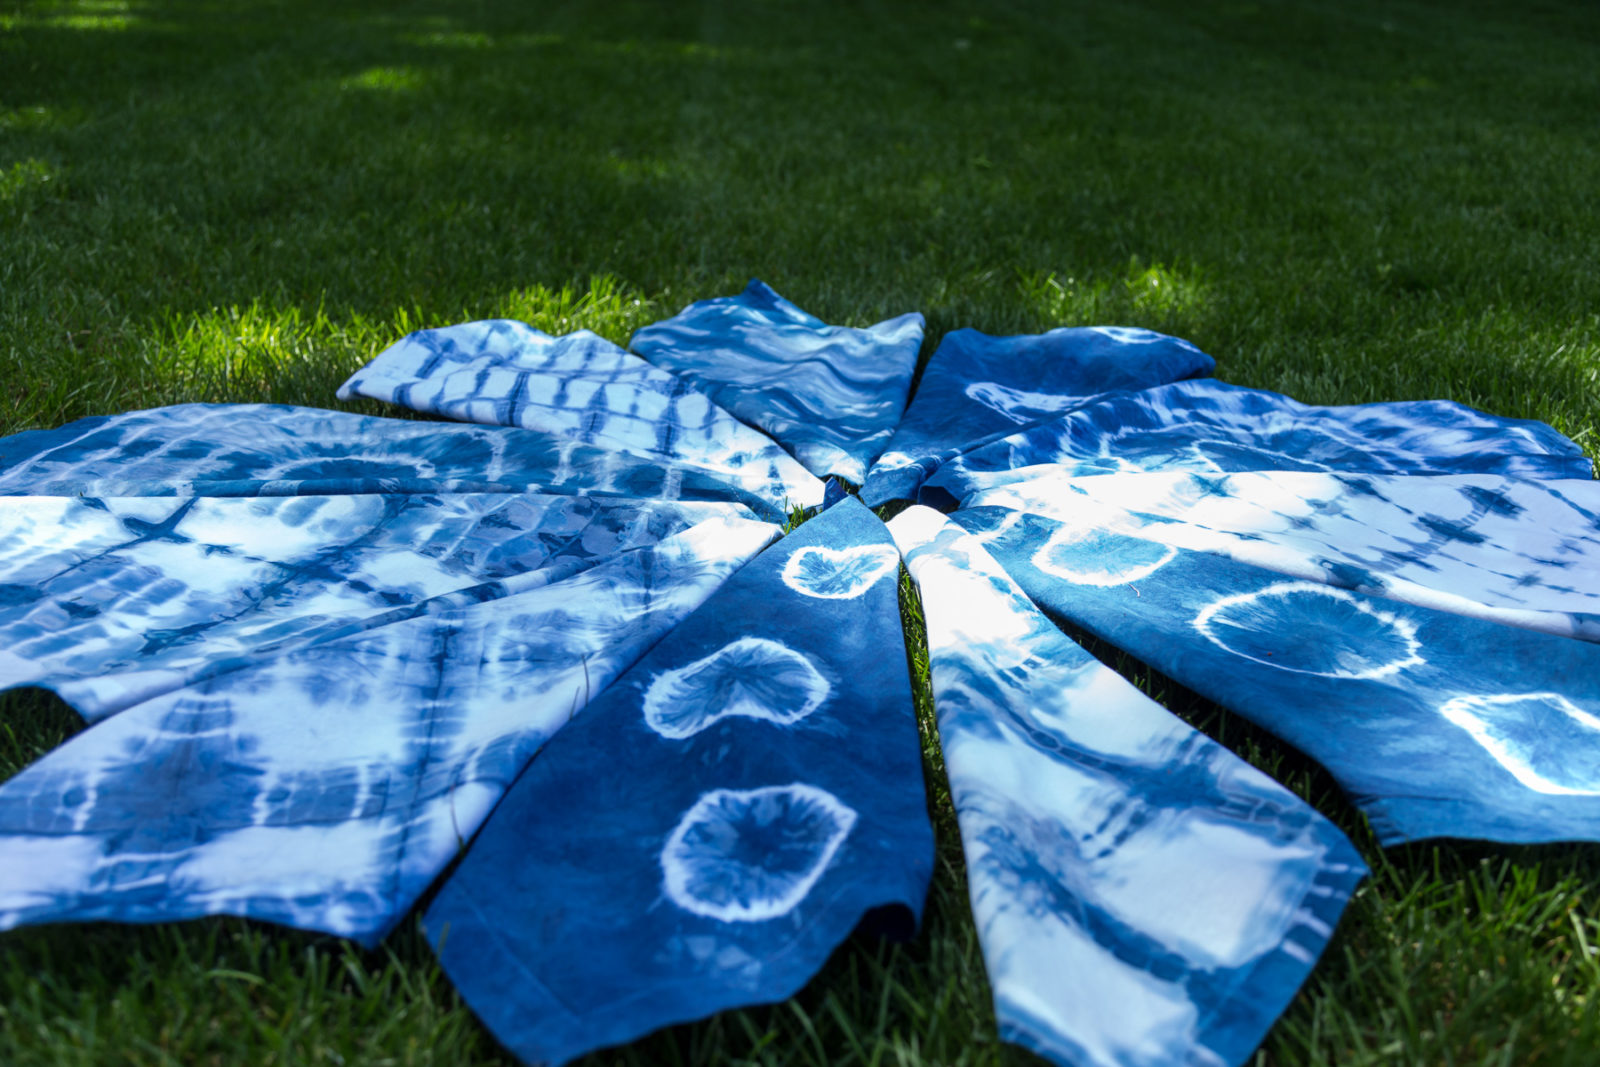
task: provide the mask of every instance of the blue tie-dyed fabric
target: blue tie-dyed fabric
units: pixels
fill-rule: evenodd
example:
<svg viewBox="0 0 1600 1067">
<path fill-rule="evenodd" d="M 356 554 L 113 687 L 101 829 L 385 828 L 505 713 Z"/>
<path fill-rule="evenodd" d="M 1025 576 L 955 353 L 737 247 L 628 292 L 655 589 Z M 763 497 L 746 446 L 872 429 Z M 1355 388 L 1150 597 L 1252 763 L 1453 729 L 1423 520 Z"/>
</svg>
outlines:
<svg viewBox="0 0 1600 1067">
<path fill-rule="evenodd" d="M 1135 471 L 1184 470 L 1210 474 L 1246 471 L 1363 471 L 1399 474 L 1490 474 L 1523 478 L 1590 478 L 1594 470 L 1579 447 L 1544 423 L 1492 417 L 1451 402 L 1435 401 L 1314 408 L 1275 393 L 1247 389 L 1209 379 L 1197 379 L 1140 391 L 1109 393 L 1063 415 L 947 458 L 922 488 L 919 501 L 947 509 L 970 494 L 1049 473 L 1080 475 Z"/>
<path fill-rule="evenodd" d="M 1102 528 L 1087 504 L 1066 522 L 995 507 L 963 509 L 952 517 L 974 533 L 1034 600 L 1203 695 L 1275 732 L 1326 766 L 1369 818 L 1385 845 L 1432 837 L 1479 838 L 1510 842 L 1600 840 L 1600 645 L 1353 591 L 1331 581 L 1306 580 L 1162 539 L 1169 522 L 1153 520 L 1139 536 Z M 1455 516 L 1419 516 L 1419 526 L 1433 529 L 1441 559 L 1474 542 L 1472 527 Z M 1570 590 L 1599 605 L 1592 572 Z M 1505 550 L 1499 558 L 1515 567 L 1516 554 Z M 1396 535 L 1374 530 L 1379 541 Z"/>
<path fill-rule="evenodd" d="M 968 884 L 1002 1036 L 1063 1065 L 1241 1064 L 1253 1051 L 1314 965 L 1365 867 L 1345 836 L 1291 793 L 1162 709 L 1061 634 L 1028 600 L 973 537 L 934 511 L 913 507 L 889 524 L 922 595 L 941 745 L 966 855 Z"/>
<path fill-rule="evenodd" d="M 1040 335 L 993 337 L 968 328 L 947 334 L 925 368 L 917 391 L 898 429 L 862 486 L 861 499 L 874 507 L 895 499 L 914 499 L 921 484 L 949 457 L 1022 427 L 1055 417 L 1083 403 L 1090 396 L 1116 390 L 1138 390 L 1212 373 L 1215 361 L 1188 342 L 1146 330 L 1120 327 L 1061 328 Z"/>
<path fill-rule="evenodd" d="M 98 723 L 0 786 L 0 927 L 65 919 L 170 920 L 223 912 L 341 934 L 372 945 L 389 931 L 465 842 L 534 751 L 778 532 L 734 505 L 629 503 L 565 497 L 394 497 L 371 495 L 266 498 L 15 498 L 0 517 L 0 686 L 49 686 Z"/>
<path fill-rule="evenodd" d="M 525 1061 L 559 1064 L 587 1051 L 730 1007 L 781 1000 L 798 991 L 867 912 L 896 904 L 914 924 L 922 908 L 933 864 L 933 839 L 924 804 L 919 744 L 906 663 L 898 647 L 898 555 L 882 524 L 855 500 L 825 511 L 745 567 L 546 748 L 511 790 L 426 914 L 425 925 L 446 969 L 469 1004 L 507 1046 Z"/>
<path fill-rule="evenodd" d="M 303 408 L 191 405 L 94 419 L 0 440 L 0 686 L 50 686 L 98 723 L 0 788 L 0 926 L 60 919 L 160 920 L 227 911 L 376 941 L 406 911 L 553 735 L 429 916 L 447 965 L 500 1035 L 522 1054 L 560 1059 L 677 1020 L 792 993 L 865 910 L 892 901 L 920 909 L 930 847 L 898 645 L 891 546 L 881 525 L 750 424 L 773 427 L 817 468 L 853 478 L 894 421 L 914 316 L 867 331 L 833 331 L 756 284 L 740 299 L 706 302 L 638 338 L 658 367 L 585 332 L 558 338 L 502 320 L 418 332 L 387 349 L 340 390 L 487 426 L 380 419 Z M 1023 605 L 1012 578 L 1037 601 L 1280 733 L 1330 766 L 1389 842 L 1443 834 L 1515 841 L 1594 837 L 1600 818 L 1596 487 L 1576 446 L 1548 429 L 1437 403 L 1325 409 L 1202 380 L 1213 361 L 1186 342 L 1141 330 L 1090 327 L 1012 339 L 950 333 L 862 493 L 872 503 L 918 495 L 950 504 L 1012 577 L 949 526 L 922 555 L 940 713 L 1005 1033 L 1061 1062 L 1240 1062 L 1315 958 L 1360 868 L 1322 821 L 1139 698 Z M 1132 866 L 1217 906 L 1181 930 L 1182 906 L 1120 881 Z M 793 507 L 836 505 L 740 572 Z M 1057 971 L 1033 943 L 1074 945 L 1083 967 Z M 533 911 L 531 887 L 560 886 L 559 909 Z M 1070 853 L 1059 830 L 1104 809 Z M 1029 774 L 1009 777 L 986 762 L 1004 747 Z M 630 682 L 606 688 L 654 645 Z M 847 384 L 869 411 L 842 411 Z M 1068 775 L 1096 782 L 1068 797 Z"/>
<path fill-rule="evenodd" d="M 974 509 L 991 506 L 1043 516 L 1062 524 L 1053 541 L 1090 540 L 1102 534 L 1123 534 L 1164 546 L 1150 561 L 1165 557 L 1168 547 L 1215 553 L 1287 576 L 1509 625 L 1593 641 L 1600 640 L 1600 482 L 1571 480 L 1532 481 L 1484 475 L 1413 476 L 1272 471 L 1210 476 L 1178 471 L 1074 477 L 1060 470 L 975 494 L 968 501 Z"/>
<path fill-rule="evenodd" d="M 293 406 L 189 404 L 78 420 L 57 429 L 31 431 L 0 439 L 0 495 L 127 496 L 280 496 L 329 494 L 542 493 L 613 496 L 638 499 L 739 501 L 766 520 L 786 518 L 784 496 L 691 463 L 639 455 L 520 428 L 370 417 L 343 412 Z"/>
<path fill-rule="evenodd" d="M 490 320 L 415 332 L 384 351 L 340 387 L 338 398 L 372 397 L 422 412 L 473 422 L 533 429 L 566 440 L 693 469 L 784 509 L 816 506 L 822 499 L 822 483 L 766 435 L 740 422 L 687 381 L 652 365 L 586 330 L 555 338 L 516 321 Z"/>
<path fill-rule="evenodd" d="M 816 476 L 834 475 L 860 485 L 870 464 L 884 450 L 902 414 L 923 336 L 924 318 L 915 312 L 862 329 L 828 325 L 794 305 L 756 279 L 740 295 L 696 301 L 673 318 L 636 331 L 629 347 L 654 364 L 692 383 L 732 414 L 768 432 Z"/>
</svg>

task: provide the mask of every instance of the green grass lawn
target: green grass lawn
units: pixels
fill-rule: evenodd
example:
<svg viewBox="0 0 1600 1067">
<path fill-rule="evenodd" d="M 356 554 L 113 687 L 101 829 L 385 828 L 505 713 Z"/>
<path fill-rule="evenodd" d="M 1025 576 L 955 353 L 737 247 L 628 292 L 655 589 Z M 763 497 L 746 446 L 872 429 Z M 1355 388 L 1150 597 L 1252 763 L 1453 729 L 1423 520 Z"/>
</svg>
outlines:
<svg viewBox="0 0 1600 1067">
<path fill-rule="evenodd" d="M 901 3 L 278 0 L 252 4 L 177 0 L 0 1 L 0 434 L 95 414 L 183 401 L 270 401 L 329 406 L 342 378 L 407 330 L 506 315 L 554 332 L 587 326 L 618 342 L 693 299 L 736 291 L 755 275 L 827 321 L 863 324 L 907 310 L 928 314 L 929 345 L 961 325 L 1001 334 L 1092 322 L 1139 325 L 1187 337 L 1218 358 L 1218 377 L 1323 404 L 1440 397 L 1552 424 L 1600 457 L 1600 5 L 1572 2 L 1309 2 Z M 1447 842 L 1382 851 L 1325 774 L 1282 745 L 1103 647 L 1096 650 L 1186 717 L 1283 779 L 1347 830 L 1373 868 L 1316 972 L 1256 1057 L 1261 1064 L 1574 1064 L 1600 1063 L 1600 846 L 1503 847 Z M 378 951 L 232 919 L 161 927 L 61 927 L 0 934 L 0 1064 L 499 1063 L 507 1058 L 454 995 L 409 919 Z M 790 1003 L 715 1017 L 597 1057 L 595 1063 L 1023 1064 L 1032 1058 L 997 1042 L 925 689 L 920 697 L 939 860 L 926 926 L 910 945 L 854 940 Z M 33 692 L 0 697 L 0 778 L 78 728 L 70 710 Z M 913 595 L 907 594 L 911 662 L 926 676 Z"/>
</svg>

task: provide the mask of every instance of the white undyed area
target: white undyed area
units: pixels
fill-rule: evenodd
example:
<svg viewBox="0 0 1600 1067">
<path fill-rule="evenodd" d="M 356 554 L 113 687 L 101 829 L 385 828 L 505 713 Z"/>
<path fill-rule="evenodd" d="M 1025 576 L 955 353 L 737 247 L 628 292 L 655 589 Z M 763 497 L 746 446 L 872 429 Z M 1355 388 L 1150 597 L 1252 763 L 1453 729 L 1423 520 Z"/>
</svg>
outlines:
<svg viewBox="0 0 1600 1067">
<path fill-rule="evenodd" d="M 1586 796 L 1600 795 L 1600 717 L 1583 710 L 1561 695 L 1553 692 L 1456 697 L 1440 705 L 1439 712 L 1448 720 L 1465 731 L 1493 758 L 1526 787 L 1542 794 Z M 1515 738 L 1508 735 L 1496 720 L 1510 706 L 1525 703 L 1537 704 L 1546 716 L 1563 716 L 1583 730 L 1593 733 L 1590 758 L 1577 760 L 1589 773 L 1584 780 L 1557 781 L 1539 769 L 1537 757 Z"/>
<path fill-rule="evenodd" d="M 1016 424 L 1027 423 L 1043 415 L 1049 415 L 1063 410 L 1078 402 L 1079 398 L 1050 393 L 1040 393 L 1021 390 L 992 382 L 973 382 L 965 388 L 964 393 L 969 398 Z"/>
<path fill-rule="evenodd" d="M 648 726 L 664 738 L 679 739 L 690 737 L 727 716 L 742 716 L 788 726 L 808 716 L 828 698 L 832 687 L 806 656 L 774 640 L 749 636 L 729 643 L 722 648 L 683 667 L 663 671 L 653 678 L 643 697 L 643 715 Z M 775 707 L 766 701 L 760 687 L 746 684 L 741 676 L 751 672 L 764 676 L 780 672 L 791 700 L 797 690 L 800 698 L 790 707 Z"/>
<path fill-rule="evenodd" d="M 318 825 L 248 827 L 221 834 L 190 850 L 167 882 L 170 898 L 191 900 L 198 909 L 212 913 L 227 913 L 260 898 L 328 898 L 327 905 L 307 905 L 306 926 L 347 937 L 368 934 L 371 915 L 353 915 L 337 903 L 338 898 L 352 892 L 380 895 L 390 871 L 382 861 L 381 846 L 386 826 L 376 819 Z"/>
<path fill-rule="evenodd" d="M 837 549 L 825 546 L 810 546 L 793 553 L 786 562 L 781 573 L 782 580 L 790 589 L 807 596 L 829 599 L 850 599 L 861 595 L 885 576 L 896 571 L 899 563 L 899 554 L 891 546 L 879 544 Z M 826 587 L 841 575 L 848 579 L 837 590 Z"/>
<path fill-rule="evenodd" d="M 1188 341 L 1141 328 L 1114 326 L 1094 326 L 1088 328 L 1121 344 L 1150 344 L 1162 341 L 1166 341 L 1193 351 L 1200 351 Z"/>
<path fill-rule="evenodd" d="M 1322 850 L 1305 841 L 1278 841 L 1213 819 L 1200 811 L 1182 810 L 1166 825 L 1153 832 L 1139 831 L 1124 841 L 1097 866 L 1094 880 L 1115 914 L 1202 967 L 1239 967 L 1270 952 L 1281 940 L 1320 861 Z"/>
<path fill-rule="evenodd" d="M 1276 583 L 1260 590 L 1222 597 L 1202 609 L 1191 623 L 1196 630 L 1218 647 L 1243 658 L 1282 670 L 1319 676 L 1355 680 L 1372 680 L 1391 676 L 1406 668 L 1423 663 L 1414 624 L 1391 613 L 1374 608 L 1356 596 L 1339 589 L 1308 582 Z M 1288 620 L 1277 618 L 1271 601 L 1287 602 L 1300 597 L 1319 598 L 1350 606 L 1388 628 L 1403 652 L 1386 661 L 1375 661 L 1362 669 L 1322 671 L 1288 665 L 1293 651 L 1307 640 L 1307 635 Z M 1234 648 L 1214 629 L 1220 620 L 1257 634 L 1267 634 L 1288 654 L 1283 659 L 1258 657 Z M 1244 619 L 1240 623 L 1227 616 Z"/>
<path fill-rule="evenodd" d="M 25 911 L 47 906 L 59 899 L 77 897 L 87 885 L 102 859 L 102 843 L 98 837 L 7 835 L 0 837 L 0 928 L 6 928 L 25 918 Z"/>
<path fill-rule="evenodd" d="M 824 789 L 803 782 L 745 790 L 718 789 L 704 793 L 677 823 L 660 855 L 664 892 L 672 902 L 687 911 L 724 922 L 748 922 L 767 921 L 788 914 L 805 899 L 858 819 L 857 813 Z M 827 837 L 816 843 L 811 865 L 800 875 L 788 880 L 782 893 L 772 897 L 721 901 L 707 900 L 694 894 L 693 885 L 702 864 L 719 862 L 717 855 L 707 855 L 707 845 L 689 842 L 689 835 L 702 825 L 727 825 L 727 814 L 751 809 L 784 796 L 799 804 L 823 810 L 832 823 Z M 724 873 L 736 877 L 744 862 L 726 854 Z M 738 852 L 736 839 L 718 842 Z M 745 870 L 753 877 L 761 872 Z"/>
</svg>

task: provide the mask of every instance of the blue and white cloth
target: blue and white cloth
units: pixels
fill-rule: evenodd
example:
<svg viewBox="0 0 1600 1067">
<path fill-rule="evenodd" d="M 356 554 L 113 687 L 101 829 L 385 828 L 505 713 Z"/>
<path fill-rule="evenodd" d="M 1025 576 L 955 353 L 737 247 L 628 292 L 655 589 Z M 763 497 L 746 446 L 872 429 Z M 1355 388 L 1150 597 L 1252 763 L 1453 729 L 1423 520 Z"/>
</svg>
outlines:
<svg viewBox="0 0 1600 1067">
<path fill-rule="evenodd" d="M 1332 566 L 1320 581 L 1180 545 L 1181 536 L 1163 537 L 1175 523 L 1154 519 L 1138 534 L 1099 527 L 1087 506 L 1066 521 L 986 506 L 956 511 L 953 519 L 975 535 L 1037 603 L 1142 660 L 1179 683 L 1274 732 L 1326 766 L 1365 813 L 1383 845 L 1434 837 L 1479 838 L 1511 842 L 1600 840 L 1600 644 L 1353 590 L 1348 572 Z M 1444 565 L 1471 573 L 1454 549 L 1476 545 L 1471 525 L 1446 512 L 1436 520 L 1454 534 L 1433 542 Z M 1567 594 L 1586 597 L 1591 620 L 1600 603 L 1592 570 Z M 1515 567 L 1514 552 L 1493 554 Z"/>
<path fill-rule="evenodd" d="M 426 928 L 451 979 L 501 1041 L 527 1062 L 559 1064 L 594 1048 L 631 1040 L 659 1027 L 794 994 L 868 913 L 897 907 L 904 934 L 916 927 L 933 867 L 933 838 L 924 803 L 920 749 L 906 661 L 892 640 L 899 631 L 898 554 L 880 521 L 849 499 L 810 521 L 739 572 L 545 748 L 513 788 L 426 913 Z"/>
<path fill-rule="evenodd" d="M 1458 404 L 1441 401 L 1370 404 L 1340 407 L 1311 407 L 1275 393 L 1247 389 L 1210 379 L 1195 379 L 1135 392 L 1110 392 L 1060 416 L 947 458 L 922 488 L 918 500 L 946 509 L 973 493 L 1043 476 L 1178 470 L 1207 474 L 1258 471 L 1370 472 L 1392 474 L 1488 474 L 1527 479 L 1590 479 L 1591 463 L 1574 443 L 1542 423 L 1491 417 Z"/>
<path fill-rule="evenodd" d="M 884 450 L 902 415 L 923 337 L 924 316 L 914 312 L 865 328 L 831 326 L 802 310 L 756 279 L 740 295 L 697 301 L 672 318 L 636 331 L 629 346 L 650 362 L 693 384 L 732 414 L 766 431 L 816 476 L 838 476 L 859 486 L 873 460 Z"/>
<path fill-rule="evenodd" d="M 922 596 L 941 744 L 966 856 L 969 889 L 1002 1036 L 1064 1064 L 1239 1064 L 1249 1056 L 1306 977 L 1366 868 L 1345 836 L 1293 794 L 1160 707 L 1067 638 L 1043 616 L 972 535 L 936 512 L 916 506 L 888 524 Z"/>
<path fill-rule="evenodd" d="M 704 504 L 671 515 L 560 498 L 548 510 L 535 498 L 496 496 L 492 502 L 328 497 L 259 499 L 46 499 L 55 509 L 7 508 L 0 522 L 0 587 L 35 591 L 0 606 L 0 684 L 52 687 L 97 723 L 0 786 L 0 927 L 61 920 L 160 921 L 225 912 L 339 934 L 372 945 L 392 929 L 466 841 L 537 749 L 776 534 L 778 528 Z M 610 554 L 590 560 L 581 543 L 591 529 Z M 65 547 L 37 552 L 42 532 Z"/>
<path fill-rule="evenodd" d="M 489 320 L 412 333 L 383 352 L 339 387 L 338 398 L 371 397 L 422 412 L 471 422 L 533 429 L 556 438 L 687 468 L 737 487 L 783 510 L 820 504 L 823 484 L 766 435 L 742 423 L 683 378 L 656 367 L 586 330 L 555 338 L 516 321 Z"/>
<path fill-rule="evenodd" d="M 939 721 L 1003 1032 L 1060 1064 L 1242 1063 L 1317 957 L 1362 867 L 1341 836 L 1299 802 L 1142 698 L 1052 627 L 1028 598 L 1280 734 L 1330 767 L 1388 842 L 1443 835 L 1511 841 L 1600 840 L 1600 503 L 1586 458 L 1554 430 L 1438 403 L 1319 408 L 1206 380 L 1214 362 L 1187 342 L 1142 330 L 1104 326 L 1001 339 L 962 329 L 945 337 L 893 437 L 922 324 L 914 314 L 863 331 L 825 325 L 755 282 L 742 296 L 702 302 L 634 339 L 651 363 L 588 333 L 557 337 L 500 320 L 416 332 L 380 354 L 339 391 L 477 425 L 381 419 L 295 407 L 189 405 L 92 419 L 0 440 L 0 685 L 53 688 L 95 724 L 0 787 L 0 926 L 71 919 L 163 920 L 226 912 L 343 934 L 371 944 L 394 926 L 451 860 L 472 846 L 426 917 L 429 934 L 470 1002 L 519 1055 L 556 1061 L 726 1006 L 780 999 L 797 989 L 865 912 L 920 913 L 931 849 L 895 610 L 897 555 L 883 524 L 815 475 L 865 476 L 863 500 L 923 499 L 958 508 L 948 521 L 919 508 L 893 525 L 926 600 Z M 833 504 L 778 544 L 776 518 Z"/>
<path fill-rule="evenodd" d="M 1186 341 L 1146 330 L 1121 327 L 1060 328 L 1040 335 L 995 337 L 968 328 L 947 333 L 925 368 L 917 391 L 892 439 L 862 485 L 861 498 L 873 507 L 898 499 L 914 499 L 921 484 L 949 457 L 1033 424 L 1060 416 L 1096 395 L 1117 390 L 1140 390 L 1213 372 L 1215 360 Z"/>
</svg>

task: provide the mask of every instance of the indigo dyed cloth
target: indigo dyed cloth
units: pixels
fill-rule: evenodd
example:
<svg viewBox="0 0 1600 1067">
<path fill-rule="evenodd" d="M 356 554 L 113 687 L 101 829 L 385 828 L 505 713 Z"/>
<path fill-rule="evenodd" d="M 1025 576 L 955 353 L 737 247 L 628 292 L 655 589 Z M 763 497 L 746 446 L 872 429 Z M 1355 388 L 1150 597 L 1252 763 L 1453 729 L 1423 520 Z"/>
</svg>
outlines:
<svg viewBox="0 0 1600 1067">
<path fill-rule="evenodd" d="M 1442 401 L 1383 403 L 1335 407 L 1308 406 L 1277 394 L 1200 378 L 1135 392 L 1111 392 L 1060 416 L 947 458 L 920 491 L 921 502 L 947 509 L 973 493 L 1052 472 L 1071 475 L 1167 470 L 1213 473 L 1249 471 L 1358 471 L 1395 474 L 1490 474 L 1530 479 L 1588 479 L 1594 470 L 1579 447 L 1544 423 L 1488 416 L 1458 404 Z"/>
<path fill-rule="evenodd" d="M 927 508 L 911 508 L 888 525 L 921 592 L 940 737 L 966 856 L 968 884 L 1002 1036 L 1062 1065 L 1241 1064 L 1252 1053 L 1315 963 L 1365 867 L 1344 835 L 1294 795 L 1161 708 L 1056 630 L 970 533 Z"/>
<path fill-rule="evenodd" d="M 740 295 L 697 301 L 674 317 L 637 331 L 629 346 L 651 363 L 688 381 L 738 418 L 766 431 L 816 476 L 834 475 L 860 485 L 870 464 L 884 450 L 903 412 L 923 337 L 924 317 L 915 312 L 863 329 L 828 325 L 789 302 L 756 279 Z"/>
<path fill-rule="evenodd" d="M 16 498 L 0 514 L 0 687 L 44 684 L 99 721 L 0 786 L 0 927 L 60 920 L 163 921 L 224 912 L 330 932 L 373 945 L 393 927 L 470 836 L 535 750 L 778 532 L 731 504 L 629 504 L 564 497 L 402 498 L 371 495 L 265 498 Z"/>
<path fill-rule="evenodd" d="M 519 428 L 369 417 L 343 412 L 294 406 L 188 404 L 78 420 L 56 429 L 30 431 L 0 439 L 0 495 L 125 496 L 277 496 L 329 494 L 550 493 L 638 498 L 739 501 L 764 519 L 785 519 L 784 499 L 762 484 L 747 490 L 742 479 L 725 480 L 703 467 L 657 456 L 650 457 Z"/>
<path fill-rule="evenodd" d="M 1212 373 L 1215 361 L 1188 342 L 1142 329 L 1119 327 L 1060 328 L 1040 335 L 993 337 L 968 328 L 947 334 L 925 368 L 917 392 L 887 448 L 871 470 L 860 494 L 863 501 L 875 507 L 894 499 L 914 499 L 923 481 L 949 456 L 1075 408 L 1091 396 L 1117 390 L 1138 390 Z"/>
<path fill-rule="evenodd" d="M 867 912 L 894 905 L 912 925 L 922 908 L 933 863 L 933 839 L 925 808 L 917 730 L 898 623 L 898 555 L 881 522 L 850 499 L 815 517 L 741 570 L 542 751 L 506 797 L 427 912 L 424 925 L 455 985 L 496 1036 L 524 1061 L 559 1064 L 590 1050 L 723 1009 L 784 999 L 800 989 Z"/>
<path fill-rule="evenodd" d="M 991 506 L 1047 517 L 1061 524 L 1052 538 L 1090 542 L 1101 534 L 1124 534 L 1163 546 L 1152 562 L 1179 548 L 1215 553 L 1286 576 L 1510 625 L 1593 641 L 1600 640 L 1600 482 L 1589 480 L 1532 481 L 1484 475 L 1403 476 L 1376 474 L 1269 471 L 1211 476 L 1176 471 L 1075 477 L 1056 471 L 970 496 L 972 508 Z"/>
<path fill-rule="evenodd" d="M 1086 509 L 1065 523 L 1030 513 L 985 507 L 959 510 L 952 518 L 978 537 L 1033 600 L 1208 698 L 1266 727 L 1326 766 L 1367 815 L 1383 845 L 1433 837 L 1461 837 L 1513 842 L 1600 840 L 1600 645 L 1353 591 L 1330 582 L 1306 580 L 1160 539 L 1166 523 L 1154 520 L 1140 536 L 1102 529 Z M 1470 543 L 1470 527 L 1444 518 L 1456 541 Z"/>
<path fill-rule="evenodd" d="M 339 387 L 338 398 L 371 397 L 423 412 L 471 422 L 533 429 L 567 441 L 691 469 L 759 498 L 781 510 L 820 504 L 823 484 L 767 436 L 741 422 L 684 379 L 653 366 L 586 330 L 554 338 L 517 321 L 489 320 L 412 333 L 383 352 Z"/>
</svg>

